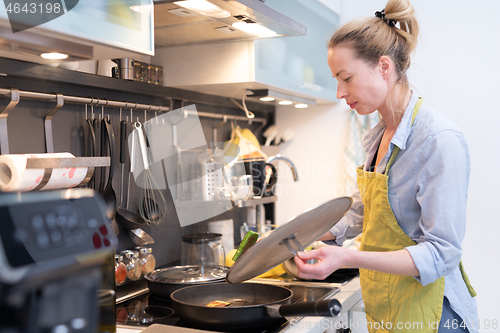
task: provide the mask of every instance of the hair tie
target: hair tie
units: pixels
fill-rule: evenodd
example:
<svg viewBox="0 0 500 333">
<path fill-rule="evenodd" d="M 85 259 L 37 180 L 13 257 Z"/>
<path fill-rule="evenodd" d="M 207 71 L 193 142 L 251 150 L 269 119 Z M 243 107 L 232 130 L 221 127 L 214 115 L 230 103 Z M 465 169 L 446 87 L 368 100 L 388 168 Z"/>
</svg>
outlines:
<svg viewBox="0 0 500 333">
<path fill-rule="evenodd" d="M 396 21 L 392 19 L 386 19 L 385 16 L 385 9 L 381 10 L 383 11 L 377 11 L 375 12 L 375 16 L 382 19 L 385 23 L 392 27 L 395 27 L 397 22 L 398 21 Z"/>
</svg>

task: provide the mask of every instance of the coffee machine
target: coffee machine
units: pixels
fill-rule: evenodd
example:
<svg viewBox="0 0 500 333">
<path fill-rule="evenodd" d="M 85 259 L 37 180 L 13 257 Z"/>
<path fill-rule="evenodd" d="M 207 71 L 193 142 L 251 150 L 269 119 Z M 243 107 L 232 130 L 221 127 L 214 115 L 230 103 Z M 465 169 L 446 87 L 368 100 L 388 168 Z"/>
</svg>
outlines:
<svg viewBox="0 0 500 333">
<path fill-rule="evenodd" d="M 112 332 L 116 331 L 115 314 L 114 244 L 117 238 L 110 232 L 109 221 L 106 217 L 104 201 L 91 189 L 68 189 L 65 190 L 18 193 L 0 193 L 0 332 L 50 332 L 61 333 Z"/>
</svg>

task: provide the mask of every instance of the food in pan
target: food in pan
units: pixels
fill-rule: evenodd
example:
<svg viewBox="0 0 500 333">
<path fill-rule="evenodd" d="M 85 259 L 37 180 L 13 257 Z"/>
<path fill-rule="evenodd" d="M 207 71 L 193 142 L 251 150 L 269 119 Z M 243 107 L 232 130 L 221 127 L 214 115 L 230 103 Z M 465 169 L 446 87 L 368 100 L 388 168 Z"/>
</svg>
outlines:
<svg viewBox="0 0 500 333">
<path fill-rule="evenodd" d="M 231 260 L 235 261 L 246 251 L 252 246 L 255 244 L 258 238 L 258 233 L 255 232 L 250 230 L 247 233 L 243 239 L 238 249 Z"/>
<path fill-rule="evenodd" d="M 219 301 L 216 300 L 211 302 L 206 305 L 208 307 L 226 307 L 230 305 L 230 303 L 229 302 Z"/>
</svg>

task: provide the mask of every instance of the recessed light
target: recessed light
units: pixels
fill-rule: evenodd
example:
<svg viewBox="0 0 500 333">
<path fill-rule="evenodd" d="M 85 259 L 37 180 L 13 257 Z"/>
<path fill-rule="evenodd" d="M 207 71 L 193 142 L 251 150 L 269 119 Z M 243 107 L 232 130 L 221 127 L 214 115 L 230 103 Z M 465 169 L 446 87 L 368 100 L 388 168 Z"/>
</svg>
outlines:
<svg viewBox="0 0 500 333">
<path fill-rule="evenodd" d="M 298 108 L 303 109 L 308 107 L 308 105 L 306 104 L 296 104 L 295 107 Z"/>
<path fill-rule="evenodd" d="M 232 24 L 233 27 L 240 30 L 258 37 L 270 37 L 277 36 L 276 32 L 265 27 L 258 23 L 248 23 L 241 21 Z"/>
<path fill-rule="evenodd" d="M 54 52 L 49 52 L 51 53 L 43 53 L 42 52 L 41 57 L 45 59 L 59 60 L 68 58 L 68 55 L 66 54 Z"/>
<path fill-rule="evenodd" d="M 292 101 L 284 100 L 282 101 L 281 102 L 280 100 L 279 105 L 292 105 L 293 103 Z"/>
<path fill-rule="evenodd" d="M 275 98 L 267 96 L 268 97 L 261 97 L 260 100 L 266 102 L 270 102 L 275 100 Z"/>
<path fill-rule="evenodd" d="M 175 1 L 174 4 L 182 7 L 205 16 L 216 18 L 224 18 L 232 16 L 230 12 L 219 7 L 207 1 L 203 0 L 185 0 L 181 1 Z"/>
</svg>

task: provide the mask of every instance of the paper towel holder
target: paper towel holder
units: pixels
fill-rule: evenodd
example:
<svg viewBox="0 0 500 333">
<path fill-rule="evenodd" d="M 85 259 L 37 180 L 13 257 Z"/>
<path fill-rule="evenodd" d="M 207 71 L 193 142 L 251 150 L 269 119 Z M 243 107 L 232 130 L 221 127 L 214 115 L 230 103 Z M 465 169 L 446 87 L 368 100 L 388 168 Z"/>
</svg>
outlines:
<svg viewBox="0 0 500 333">
<path fill-rule="evenodd" d="M 7 118 L 9 114 L 15 107 L 19 103 L 20 99 L 20 94 L 19 89 L 15 88 L 10 89 L 11 100 L 7 106 L 0 112 L 0 142 L 1 154 L 9 154 L 8 132 L 7 131 Z"/>
<path fill-rule="evenodd" d="M 43 189 L 50 179 L 53 169 L 60 168 L 64 168 L 87 167 L 87 173 L 83 180 L 77 185 L 74 187 L 82 187 L 91 179 L 95 169 L 95 167 L 105 167 L 110 166 L 110 157 L 77 157 L 73 158 L 27 158 L 26 169 L 45 169 L 41 182 L 32 191 L 37 191 Z"/>
</svg>

